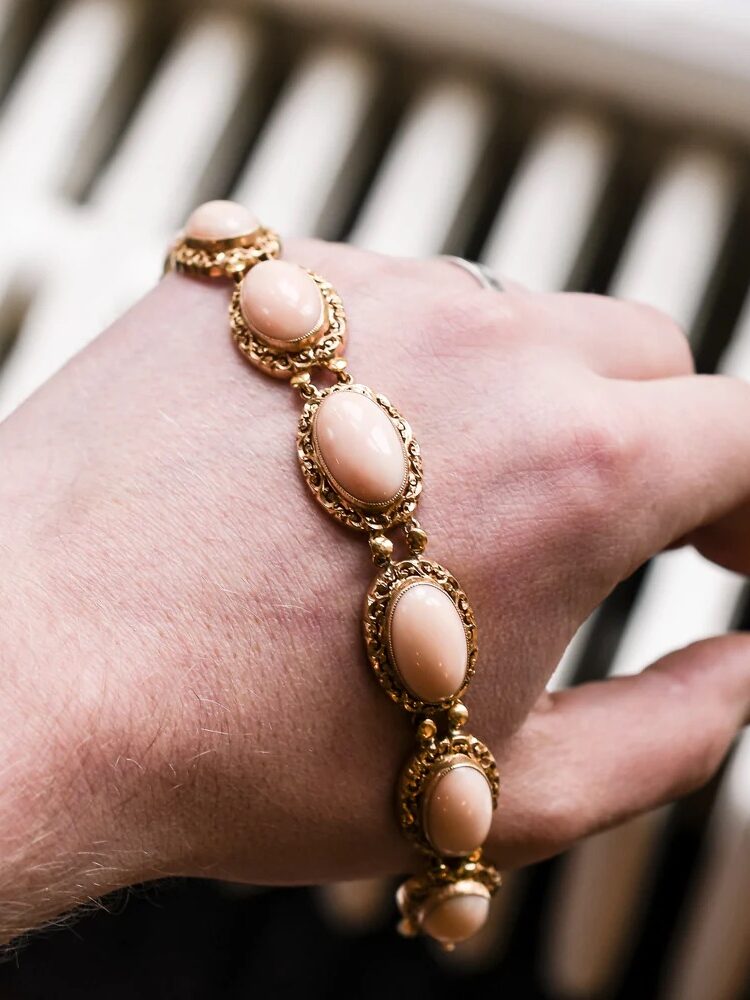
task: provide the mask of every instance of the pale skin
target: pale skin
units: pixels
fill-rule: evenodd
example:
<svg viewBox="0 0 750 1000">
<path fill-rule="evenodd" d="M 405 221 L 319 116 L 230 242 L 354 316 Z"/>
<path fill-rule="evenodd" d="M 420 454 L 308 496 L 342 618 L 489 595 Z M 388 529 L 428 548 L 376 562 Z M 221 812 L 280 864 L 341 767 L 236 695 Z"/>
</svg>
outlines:
<svg viewBox="0 0 750 1000">
<path fill-rule="evenodd" d="M 408 718 L 382 695 L 364 658 L 360 627 L 361 599 L 374 571 L 364 538 L 333 523 L 311 498 L 297 467 L 294 443 L 300 400 L 294 391 L 252 369 L 235 350 L 227 329 L 228 286 L 170 275 L 1 426 L 0 530 L 2 613 L 0 652 L 0 922 L 5 942 L 114 889 L 169 874 L 289 884 L 414 871 L 419 863 L 399 834 L 393 806 L 394 780 L 413 743 Z M 431 540 L 427 554 L 450 568 L 472 600 L 479 626 L 480 661 L 468 695 L 470 729 L 496 753 L 504 787 L 486 853 L 504 869 L 557 853 L 578 839 L 683 794 L 711 777 L 750 712 L 750 638 L 735 633 L 676 651 L 635 678 L 589 684 L 551 696 L 544 687 L 576 628 L 615 585 L 656 552 L 675 544 L 695 544 L 707 557 L 741 572 L 750 570 L 750 386 L 725 378 L 695 376 L 685 337 L 669 319 L 649 308 L 590 296 L 483 292 L 466 273 L 444 261 L 403 262 L 317 242 L 290 242 L 284 256 L 325 274 L 345 299 L 351 325 L 347 357 L 357 379 L 386 394 L 408 416 L 423 451 L 426 482 L 419 514 Z"/>
</svg>

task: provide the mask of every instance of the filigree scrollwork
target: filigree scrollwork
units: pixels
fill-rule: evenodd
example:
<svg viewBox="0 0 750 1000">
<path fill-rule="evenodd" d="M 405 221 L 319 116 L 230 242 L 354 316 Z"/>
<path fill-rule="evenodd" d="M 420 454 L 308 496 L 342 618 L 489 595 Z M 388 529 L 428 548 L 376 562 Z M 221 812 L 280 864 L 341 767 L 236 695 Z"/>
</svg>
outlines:
<svg viewBox="0 0 750 1000">
<path fill-rule="evenodd" d="M 317 342 L 299 350 L 280 350 L 264 342 L 248 325 L 242 312 L 239 285 L 235 288 L 230 305 L 230 324 L 234 340 L 242 354 L 255 366 L 275 378 L 289 378 L 317 366 L 324 367 L 342 351 L 346 334 L 346 319 L 342 300 L 326 280 L 312 271 L 306 271 L 317 286 L 322 296 L 326 313 L 324 334 Z"/>
<path fill-rule="evenodd" d="M 410 712 L 421 713 L 447 709 L 459 699 L 474 674 L 478 652 L 476 621 L 467 597 L 452 574 L 438 563 L 421 557 L 388 564 L 374 579 L 366 595 L 363 622 L 364 635 L 368 659 L 378 681 L 391 699 Z M 436 703 L 425 702 L 407 688 L 398 671 L 390 641 L 389 613 L 392 598 L 397 589 L 413 581 L 434 583 L 445 592 L 456 608 L 463 624 L 467 645 L 467 665 L 463 683 L 452 695 Z"/>
<path fill-rule="evenodd" d="M 387 398 L 366 386 L 354 383 L 339 383 L 319 392 L 306 402 L 299 420 L 297 446 L 299 462 L 307 484 L 318 501 L 330 515 L 349 527 L 364 531 L 381 533 L 392 526 L 409 518 L 414 511 L 422 488 L 422 463 L 418 444 L 414 439 L 409 424 Z M 315 441 L 315 419 L 320 406 L 327 396 L 337 392 L 355 392 L 367 397 L 384 411 L 400 437 L 406 460 L 406 471 L 401 490 L 392 500 L 373 508 L 361 503 L 343 491 L 331 476 L 322 459 Z"/>
<path fill-rule="evenodd" d="M 483 772 L 491 790 L 493 810 L 497 805 L 499 790 L 499 777 L 494 757 L 486 745 L 470 734 L 452 733 L 440 739 L 434 738 L 424 742 L 411 759 L 402 773 L 398 791 L 400 825 L 404 832 L 421 852 L 432 856 L 435 852 L 425 833 L 422 812 L 423 797 L 429 782 L 458 756 L 466 758 Z"/>
<path fill-rule="evenodd" d="M 278 234 L 268 228 L 262 228 L 246 237 L 208 242 L 200 241 L 180 235 L 170 248 L 165 263 L 165 271 L 173 270 L 195 276 L 237 279 L 258 262 L 279 257 L 281 253 L 281 244 Z"/>
</svg>

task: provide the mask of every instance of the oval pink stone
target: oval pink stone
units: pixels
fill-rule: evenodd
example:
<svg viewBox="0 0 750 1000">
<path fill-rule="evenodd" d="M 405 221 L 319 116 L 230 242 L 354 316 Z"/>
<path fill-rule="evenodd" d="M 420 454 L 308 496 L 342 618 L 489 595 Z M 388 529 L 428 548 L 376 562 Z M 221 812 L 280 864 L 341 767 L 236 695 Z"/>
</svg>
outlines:
<svg viewBox="0 0 750 1000">
<path fill-rule="evenodd" d="M 268 342 L 286 345 L 309 336 L 322 322 L 323 300 L 317 285 L 303 268 L 289 262 L 278 260 L 268 260 L 253 266 L 242 280 L 240 291 L 241 310 L 249 326 Z"/>
<path fill-rule="evenodd" d="M 485 925 L 489 912 L 489 894 L 478 892 L 475 894 L 465 894 L 447 897 L 439 900 L 426 910 L 421 922 L 422 930 L 438 941 L 448 944 L 458 943 L 472 937 Z"/>
<path fill-rule="evenodd" d="M 438 777 L 428 792 L 423 815 L 425 834 L 438 853 L 450 856 L 466 856 L 482 845 L 488 836 L 492 820 L 493 806 L 490 786 L 482 771 L 469 762 L 458 764 Z"/>
<path fill-rule="evenodd" d="M 185 226 L 185 235 L 190 238 L 203 241 L 216 241 L 241 237 L 252 233 L 260 227 L 259 219 L 244 206 L 228 200 L 213 200 L 198 206 L 189 217 Z"/>
<path fill-rule="evenodd" d="M 468 660 L 468 649 L 463 622 L 453 602 L 443 589 L 433 584 L 420 582 L 409 585 L 394 596 L 389 618 L 391 652 L 397 671 L 409 691 L 425 702 L 438 702 L 456 693 L 464 682 Z"/>
<path fill-rule="evenodd" d="M 407 470 L 407 462 L 402 440 L 388 416 L 378 404 L 356 391 L 344 390 L 332 393 L 324 398 L 315 415 L 314 435 L 319 454 L 335 484 L 354 499 L 367 506 L 386 505 L 398 496 L 404 483 Z"/>
</svg>

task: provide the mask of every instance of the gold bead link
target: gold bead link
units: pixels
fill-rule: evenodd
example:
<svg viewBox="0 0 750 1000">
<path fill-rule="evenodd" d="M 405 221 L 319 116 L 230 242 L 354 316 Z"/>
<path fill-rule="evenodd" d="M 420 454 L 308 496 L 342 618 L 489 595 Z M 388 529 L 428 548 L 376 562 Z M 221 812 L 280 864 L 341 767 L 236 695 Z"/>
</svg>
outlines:
<svg viewBox="0 0 750 1000">
<path fill-rule="evenodd" d="M 417 738 L 421 744 L 429 744 L 433 739 L 437 732 L 437 727 L 434 721 L 430 718 L 424 718 L 419 724 L 417 731 Z"/>
<path fill-rule="evenodd" d="M 307 369 L 291 376 L 289 384 L 298 390 L 305 400 L 319 397 L 321 390 L 312 382 L 311 370 Z M 342 357 L 335 357 L 321 363 L 320 367 L 324 368 L 334 373 L 339 384 L 350 384 L 354 381 L 351 374 L 347 369 L 347 360 Z"/>
<path fill-rule="evenodd" d="M 468 709 L 461 701 L 457 701 L 449 708 L 447 714 L 448 722 L 453 732 L 456 732 L 466 725 L 469 716 Z"/>
<path fill-rule="evenodd" d="M 343 357 L 339 356 L 330 359 L 325 363 L 328 370 L 335 374 L 338 382 L 344 384 L 351 384 L 353 381 L 353 377 L 347 369 L 348 361 Z"/>
<path fill-rule="evenodd" d="M 470 936 L 480 925 L 455 934 L 456 910 L 446 917 L 449 909 L 469 895 L 479 900 L 477 914 L 500 885 L 500 875 L 492 865 L 483 861 L 481 844 L 459 856 L 440 856 L 424 827 L 423 803 L 432 785 L 456 767 L 471 767 L 485 776 L 494 810 L 500 783 L 490 749 L 464 730 L 469 712 L 461 699 L 474 672 L 477 652 L 476 624 L 468 599 L 453 576 L 439 564 L 423 558 L 429 538 L 414 514 L 422 486 L 421 455 L 408 423 L 385 397 L 355 382 L 341 353 L 346 333 L 346 317 L 341 299 L 329 283 L 315 272 L 307 271 L 322 296 L 325 322 L 319 339 L 289 350 L 269 343 L 246 322 L 241 305 L 239 281 L 254 264 L 279 256 L 282 245 L 274 232 L 263 228 L 242 237 L 204 243 L 181 236 L 170 249 L 165 268 L 237 282 L 229 309 L 230 328 L 238 348 L 252 364 L 272 376 L 286 379 L 305 401 L 298 428 L 297 449 L 301 470 L 315 497 L 334 518 L 353 528 L 367 532 L 370 554 L 379 570 L 368 591 L 363 621 L 368 659 L 379 682 L 388 695 L 416 718 L 416 749 L 399 782 L 399 822 L 404 832 L 427 860 L 427 869 L 407 880 L 398 890 L 397 899 L 402 918 L 398 929 L 409 937 L 424 932 L 450 949 L 454 941 Z M 352 392 L 376 405 L 395 429 L 403 451 L 406 471 L 400 492 L 384 504 L 366 504 L 347 493 L 330 474 L 315 440 L 315 419 L 322 403 L 336 392 Z M 437 587 L 450 601 L 465 632 L 467 650 L 464 677 L 458 688 L 433 702 L 424 701 L 411 691 L 400 674 L 390 642 L 390 620 L 396 597 L 417 583 Z M 385 531 L 402 523 L 410 558 L 394 562 L 394 544 Z M 329 371 L 337 382 L 324 389 L 312 383 L 311 370 Z"/>
<path fill-rule="evenodd" d="M 303 399 L 307 400 L 316 399 L 319 395 L 319 390 L 315 384 L 311 382 L 311 375 L 309 371 L 305 371 L 292 376 L 289 381 L 290 386 L 298 390 Z"/>
<path fill-rule="evenodd" d="M 373 561 L 378 565 L 382 566 L 388 564 L 391 560 L 394 548 L 393 542 L 386 536 L 382 534 L 372 534 L 369 539 L 369 543 Z"/>
<path fill-rule="evenodd" d="M 427 549 L 428 538 L 427 534 L 414 516 L 413 516 L 403 525 L 407 543 L 411 551 L 416 555 L 420 555 Z"/>
</svg>

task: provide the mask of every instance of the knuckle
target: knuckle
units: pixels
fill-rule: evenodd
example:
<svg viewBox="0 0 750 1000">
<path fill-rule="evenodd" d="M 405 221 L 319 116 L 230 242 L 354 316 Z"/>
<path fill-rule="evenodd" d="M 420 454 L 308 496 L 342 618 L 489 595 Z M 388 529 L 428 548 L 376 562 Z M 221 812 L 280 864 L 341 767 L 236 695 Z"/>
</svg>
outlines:
<svg viewBox="0 0 750 1000">
<path fill-rule="evenodd" d="M 515 343 L 521 348 L 526 342 L 522 333 L 528 324 L 530 310 L 521 295 L 507 294 L 496 296 L 470 291 L 442 291 L 429 297 L 422 309 L 421 326 L 426 347 L 433 353 L 456 353 L 469 354 L 478 359 L 492 363 L 510 359 L 511 354 L 518 360 L 518 352 L 512 350 Z"/>
<path fill-rule="evenodd" d="M 668 350 L 675 369 L 683 374 L 689 374 L 695 372 L 695 363 L 687 334 L 679 322 L 666 312 L 650 304 L 642 302 L 631 301 L 626 304 L 636 313 L 636 317 L 641 325 L 654 331 L 654 335 L 659 338 L 662 347 Z"/>
<path fill-rule="evenodd" d="M 521 296 L 510 293 L 499 296 L 468 292 L 460 295 L 442 295 L 442 307 L 449 323 L 466 335 L 480 337 L 484 344 L 491 346 L 508 337 L 512 337 L 523 329 L 524 319 L 528 312 Z"/>
<path fill-rule="evenodd" d="M 623 499 L 627 496 L 634 473 L 645 446 L 632 421 L 621 419 L 614 412 L 604 411 L 583 420 L 572 420 L 558 432 L 557 451 L 561 472 L 565 504 L 577 524 L 582 517 L 585 528 L 589 529 L 593 526 L 605 527 L 611 517 L 619 517 Z"/>
</svg>

